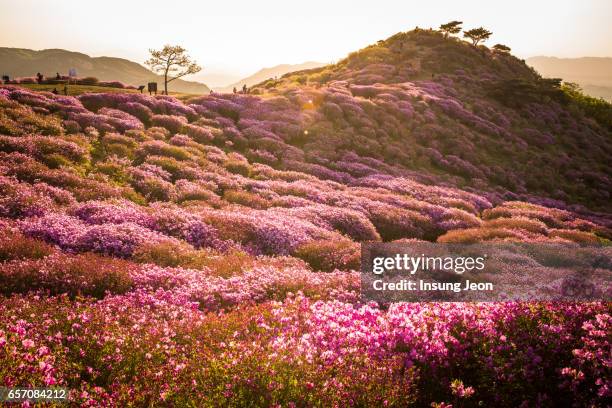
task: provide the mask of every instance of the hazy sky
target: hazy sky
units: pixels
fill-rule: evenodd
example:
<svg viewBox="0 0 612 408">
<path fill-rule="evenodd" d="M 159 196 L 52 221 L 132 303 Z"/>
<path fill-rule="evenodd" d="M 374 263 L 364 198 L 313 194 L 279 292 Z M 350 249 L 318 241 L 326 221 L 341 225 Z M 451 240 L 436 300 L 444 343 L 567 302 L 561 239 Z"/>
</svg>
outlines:
<svg viewBox="0 0 612 408">
<path fill-rule="evenodd" d="M 595 56 L 612 56 L 612 0 L 460 0 L 395 0 L 283 0 L 164 1 L 104 0 L 0 0 L 0 46 L 40 49 L 61 48 L 82 52 L 95 56 L 105 55 L 123 57 L 142 63 L 147 57 L 147 49 L 168 43 L 184 45 L 209 75 L 222 73 L 231 77 L 245 76 L 261 68 L 283 63 L 300 63 L 306 61 L 332 62 L 344 57 L 347 53 L 394 34 L 418 26 L 423 28 L 434 27 L 453 19 L 464 20 L 464 27 L 484 26 L 494 32 L 489 45 L 499 42 L 509 45 L 518 56 L 550 55 L 564 57 Z"/>
</svg>

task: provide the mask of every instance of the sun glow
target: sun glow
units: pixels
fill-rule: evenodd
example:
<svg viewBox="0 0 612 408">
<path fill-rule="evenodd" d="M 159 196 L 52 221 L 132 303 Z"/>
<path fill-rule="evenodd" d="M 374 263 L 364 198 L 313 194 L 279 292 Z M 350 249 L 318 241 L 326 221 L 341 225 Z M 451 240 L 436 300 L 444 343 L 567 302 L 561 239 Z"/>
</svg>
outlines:
<svg viewBox="0 0 612 408">
<path fill-rule="evenodd" d="M 494 41 L 511 46 L 515 54 L 524 57 L 536 55 L 575 56 L 612 56 L 612 25 L 612 8 L 607 0 L 539 2 L 521 0 L 504 7 L 502 13 L 497 2 L 471 1 L 458 2 L 437 0 L 426 2 L 382 0 L 374 3 L 366 1 L 333 1 L 313 0 L 306 4 L 276 0 L 260 2 L 235 1 L 221 2 L 186 1 L 175 7 L 161 1 L 131 2 L 115 0 L 82 2 L 74 0 L 51 1 L 35 0 L 10 1 L 0 0 L 0 46 L 40 49 L 47 48 L 63 48 L 96 56 L 103 55 L 127 58 L 142 63 L 148 58 L 147 49 L 168 43 L 183 45 L 204 68 L 204 72 L 221 72 L 226 75 L 244 76 L 262 68 L 284 63 L 302 63 L 309 60 L 327 63 L 343 58 L 346 54 L 398 32 L 418 27 L 436 27 L 447 21 L 458 19 L 464 21 L 464 27 L 484 26 L 494 32 Z"/>
</svg>

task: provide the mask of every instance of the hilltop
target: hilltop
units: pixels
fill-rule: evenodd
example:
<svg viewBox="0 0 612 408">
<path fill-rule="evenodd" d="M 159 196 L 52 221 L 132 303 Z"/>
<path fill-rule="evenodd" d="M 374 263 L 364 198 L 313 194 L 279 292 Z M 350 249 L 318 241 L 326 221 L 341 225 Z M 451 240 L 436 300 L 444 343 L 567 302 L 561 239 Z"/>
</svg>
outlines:
<svg viewBox="0 0 612 408">
<path fill-rule="evenodd" d="M 92 76 L 104 81 L 118 81 L 135 86 L 144 85 L 148 82 L 155 81 L 159 84 L 163 84 L 163 79 L 138 63 L 121 58 L 109 57 L 91 57 L 86 54 L 59 49 L 48 49 L 38 51 L 27 49 L 0 47 L 0 74 L 8 74 L 11 78 L 24 76 L 30 77 L 40 72 L 47 76 L 55 77 L 56 71 L 63 75 L 67 75 L 69 69 L 75 68 L 79 77 Z M 206 94 L 211 90 L 202 83 L 180 80 L 173 81 L 171 91 L 195 94 Z"/>
<path fill-rule="evenodd" d="M 252 93 L 274 98 L 283 98 L 301 105 L 302 128 L 308 129 L 308 136 L 295 136 L 293 140 L 310 160 L 320 163 L 338 163 L 349 150 L 392 165 L 443 178 L 466 188 L 486 188 L 500 192 L 506 191 L 522 197 L 531 194 L 601 208 L 609 206 L 612 144 L 612 111 L 609 104 L 586 101 L 561 86 L 558 82 L 544 78 L 521 60 L 509 54 L 473 46 L 456 38 L 445 39 L 440 33 L 427 29 L 398 34 L 356 52 L 336 64 L 289 74 L 257 85 Z"/>
</svg>

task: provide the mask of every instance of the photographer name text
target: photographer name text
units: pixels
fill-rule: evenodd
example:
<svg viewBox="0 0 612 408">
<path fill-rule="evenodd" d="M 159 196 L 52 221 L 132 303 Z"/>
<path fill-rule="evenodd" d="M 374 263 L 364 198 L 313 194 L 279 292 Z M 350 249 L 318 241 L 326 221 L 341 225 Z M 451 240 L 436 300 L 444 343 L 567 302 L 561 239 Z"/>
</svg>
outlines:
<svg viewBox="0 0 612 408">
<path fill-rule="evenodd" d="M 417 280 L 409 280 L 405 279 L 395 282 L 386 282 L 381 279 L 373 281 L 373 288 L 377 291 L 450 291 L 454 292 L 469 291 L 494 291 L 493 283 L 489 282 L 472 282 L 468 280 L 464 282 L 429 282 L 421 279 Z"/>
</svg>

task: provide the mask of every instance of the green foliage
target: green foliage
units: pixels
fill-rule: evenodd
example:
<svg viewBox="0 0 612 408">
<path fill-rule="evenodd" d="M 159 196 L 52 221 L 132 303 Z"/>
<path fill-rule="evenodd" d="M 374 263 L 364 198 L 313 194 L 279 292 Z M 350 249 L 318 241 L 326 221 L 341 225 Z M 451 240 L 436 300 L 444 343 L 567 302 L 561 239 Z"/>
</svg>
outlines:
<svg viewBox="0 0 612 408">
<path fill-rule="evenodd" d="M 248 177 L 251 171 L 251 167 L 247 161 L 238 160 L 234 159 L 228 159 L 224 164 L 224 166 L 229 172 L 242 175 Z"/>
<path fill-rule="evenodd" d="M 172 81 L 181 77 L 199 72 L 202 68 L 189 57 L 186 53 L 186 49 L 180 46 L 165 45 L 162 50 L 158 50 L 150 49 L 151 58 L 144 63 L 153 71 L 164 75 L 164 80 L 165 92 L 167 95 L 167 84 Z"/>
<path fill-rule="evenodd" d="M 326 272 L 331 272 L 336 269 L 343 270 L 358 270 L 360 266 L 360 256 L 359 245 L 349 240 L 333 241 L 323 241 L 311 241 L 300 246 L 296 251 L 295 256 L 303 260 L 311 266 L 314 270 Z"/>
<path fill-rule="evenodd" d="M 546 97 L 562 102 L 566 100 L 565 95 L 561 88 L 561 80 L 556 78 L 538 79 L 540 80 L 532 81 L 525 79 L 518 78 L 499 81 L 493 84 L 489 88 L 490 95 L 506 105 L 515 107 L 522 106 L 530 102 L 546 102 Z"/>
<path fill-rule="evenodd" d="M 86 78 L 82 78 L 80 82 L 84 85 L 97 85 L 99 81 L 99 79 L 95 77 L 84 77 Z"/>
<path fill-rule="evenodd" d="M 482 27 L 477 27 L 479 28 L 472 29 L 464 32 L 464 37 L 469 38 L 474 46 L 477 46 L 481 42 L 487 40 L 493 33 Z"/>
<path fill-rule="evenodd" d="M 110 158 L 109 160 L 97 162 L 94 167 L 94 171 L 108 176 L 111 180 L 121 185 L 126 183 L 131 179 L 127 171 L 130 163 L 129 161 L 122 161 L 115 158 Z"/>
<path fill-rule="evenodd" d="M 456 34 L 460 32 L 461 30 L 461 26 L 463 22 L 455 20 L 445 24 L 440 25 L 440 31 L 442 31 L 446 37 L 451 34 Z"/>
<path fill-rule="evenodd" d="M 271 203 L 267 200 L 257 194 L 242 190 L 228 190 L 224 192 L 223 197 L 226 201 L 257 209 L 265 209 L 270 207 Z"/>
<path fill-rule="evenodd" d="M 501 44 L 497 43 L 499 44 L 495 44 L 492 48 L 497 52 L 505 54 L 509 53 L 511 50 L 511 48 L 505 45 Z"/>
<path fill-rule="evenodd" d="M 0 112 L 0 134 L 6 134 L 15 136 L 29 134 L 38 134 L 48 136 L 55 136 L 60 135 L 64 132 L 61 125 L 61 121 L 57 116 L 51 115 L 45 115 L 35 112 L 30 108 L 20 105 L 14 105 L 10 104 L 6 108 L 0 105 L 3 109 Z"/>
<path fill-rule="evenodd" d="M 594 118 L 599 124 L 612 130 L 612 104 L 601 98 L 595 98 L 584 94 L 578 84 L 566 82 L 560 87 L 564 94 L 588 116 Z"/>
</svg>

